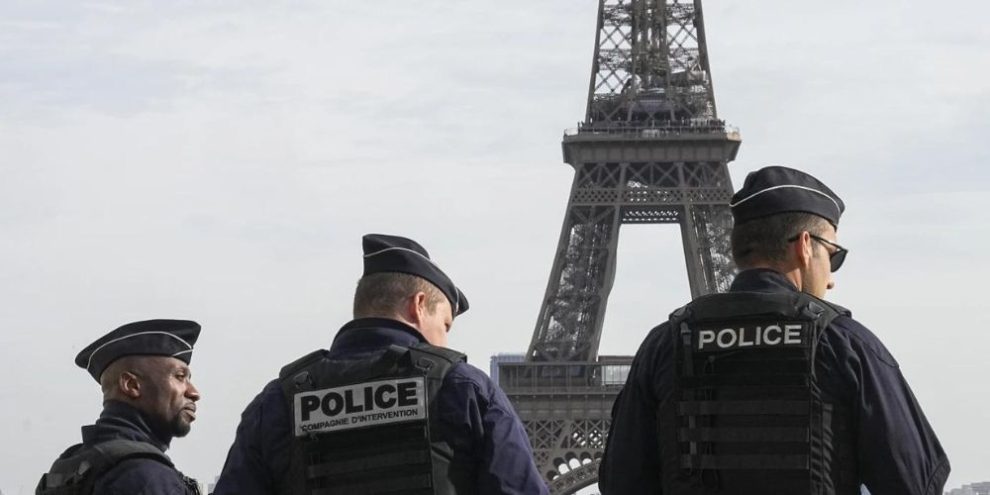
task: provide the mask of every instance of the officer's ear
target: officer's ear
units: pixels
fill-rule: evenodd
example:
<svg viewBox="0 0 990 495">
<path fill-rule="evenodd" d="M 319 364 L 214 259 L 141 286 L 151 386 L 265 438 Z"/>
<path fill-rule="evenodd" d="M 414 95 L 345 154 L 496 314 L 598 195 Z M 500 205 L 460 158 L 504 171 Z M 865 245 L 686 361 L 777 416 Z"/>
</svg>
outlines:
<svg viewBox="0 0 990 495">
<path fill-rule="evenodd" d="M 125 396 L 132 399 L 138 399 L 141 395 L 141 388 L 142 384 L 139 376 L 133 372 L 129 371 L 124 371 L 118 376 L 117 385 L 120 392 Z"/>
<path fill-rule="evenodd" d="M 812 240 L 810 233 L 806 231 L 802 231 L 790 245 L 791 256 L 800 269 L 808 269 L 811 265 L 814 252 Z"/>
<path fill-rule="evenodd" d="M 140 397 L 142 384 L 141 375 L 137 370 L 141 369 L 141 363 L 136 356 L 125 356 L 111 363 L 101 375 L 100 380 L 101 387 L 105 398 L 125 398 L 136 399 Z"/>
<path fill-rule="evenodd" d="M 417 291 L 414 295 L 407 300 L 407 316 L 410 322 L 418 327 L 425 320 L 427 315 L 428 297 L 426 293 L 422 291 Z"/>
</svg>

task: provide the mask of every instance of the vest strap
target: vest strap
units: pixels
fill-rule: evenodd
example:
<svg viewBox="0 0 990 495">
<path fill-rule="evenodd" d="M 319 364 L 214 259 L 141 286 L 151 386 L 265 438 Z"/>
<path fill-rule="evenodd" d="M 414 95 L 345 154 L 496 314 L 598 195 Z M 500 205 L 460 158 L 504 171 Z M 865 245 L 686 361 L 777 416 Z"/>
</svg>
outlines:
<svg viewBox="0 0 990 495">
<path fill-rule="evenodd" d="M 347 461 L 340 460 L 307 467 L 307 476 L 311 478 L 317 477 L 342 475 L 365 470 L 369 465 L 373 465 L 378 469 L 384 469 L 396 466 L 425 463 L 430 462 L 430 454 L 425 451 L 411 451 L 407 452 L 390 453 L 371 456 L 363 456 L 359 459 Z"/>
<path fill-rule="evenodd" d="M 756 470 L 809 470 L 809 456 L 803 455 L 682 455 L 680 464 L 682 469 L 695 469 Z"/>
<path fill-rule="evenodd" d="M 791 427 L 763 428 L 753 427 L 751 428 L 679 428 L 678 433 L 679 440 L 683 442 L 691 441 L 696 442 L 805 442 L 809 440 L 809 428 Z"/>
<path fill-rule="evenodd" d="M 805 374 L 775 374 L 742 373 L 729 375 L 700 375 L 681 378 L 685 387 L 697 388 L 712 387 L 727 387 L 764 386 L 787 387 L 806 389 L 810 386 L 810 378 Z"/>
<path fill-rule="evenodd" d="M 89 494 L 100 477 L 125 460 L 136 458 L 152 459 L 174 469 L 173 463 L 160 449 L 148 443 L 119 438 L 86 446 L 81 444 L 69 450 L 73 453 L 69 456 L 55 461 L 50 471 L 43 476 L 35 492 L 43 495 L 64 493 L 79 494 Z"/>
<path fill-rule="evenodd" d="M 365 483 L 347 484 L 324 489 L 314 489 L 310 493 L 314 495 L 339 495 L 343 494 L 352 495 L 374 494 L 395 492 L 398 493 L 409 493 L 419 489 L 426 489 L 431 487 L 430 475 L 414 475 L 409 476 L 379 480 Z"/>
<path fill-rule="evenodd" d="M 696 416 L 739 415 L 781 415 L 785 416 L 798 415 L 807 415 L 809 411 L 809 403 L 805 401 L 760 401 L 683 401 L 678 403 L 678 411 L 679 415 Z"/>
</svg>

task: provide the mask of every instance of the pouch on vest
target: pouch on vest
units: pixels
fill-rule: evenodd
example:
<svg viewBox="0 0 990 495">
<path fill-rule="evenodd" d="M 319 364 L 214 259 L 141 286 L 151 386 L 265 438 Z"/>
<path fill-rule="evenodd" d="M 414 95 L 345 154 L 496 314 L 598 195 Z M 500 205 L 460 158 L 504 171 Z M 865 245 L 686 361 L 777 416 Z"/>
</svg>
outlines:
<svg viewBox="0 0 990 495">
<path fill-rule="evenodd" d="M 455 477 L 450 472 L 452 453 L 448 446 L 438 440 L 431 418 L 436 416 L 435 397 L 447 372 L 456 364 L 466 359 L 462 353 L 425 344 L 409 347 L 393 346 L 373 356 L 352 360 L 332 360 L 327 357 L 327 351 L 317 351 L 284 368 L 280 374 L 282 390 L 292 412 L 293 452 L 288 475 L 279 491 L 298 495 L 363 494 L 395 493 L 422 494 L 455 493 Z"/>
<path fill-rule="evenodd" d="M 803 293 L 734 292 L 701 297 L 675 312 L 669 321 L 675 336 L 675 394 L 660 410 L 658 427 L 662 447 L 664 494 L 720 494 L 776 493 L 830 495 L 837 493 L 833 481 L 833 405 L 823 399 L 815 377 L 815 362 L 821 333 L 840 312 L 827 303 Z"/>
</svg>

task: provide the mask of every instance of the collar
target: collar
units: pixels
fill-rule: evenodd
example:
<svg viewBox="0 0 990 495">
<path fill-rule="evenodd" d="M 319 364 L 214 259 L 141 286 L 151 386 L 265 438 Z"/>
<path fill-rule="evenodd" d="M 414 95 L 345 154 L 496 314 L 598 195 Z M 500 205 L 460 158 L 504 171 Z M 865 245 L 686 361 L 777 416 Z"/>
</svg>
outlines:
<svg viewBox="0 0 990 495">
<path fill-rule="evenodd" d="M 404 323 L 395 320 L 383 318 L 362 318 L 353 320 L 342 327 L 336 336 L 330 348 L 331 354 L 360 352 L 365 352 L 385 348 L 391 345 L 410 346 L 420 343 L 426 343 L 426 339 L 414 328 Z"/>
<path fill-rule="evenodd" d="M 171 436 L 156 434 L 143 413 L 133 406 L 119 401 L 110 400 L 105 402 L 103 411 L 95 424 L 82 427 L 82 435 L 84 444 L 90 444 L 117 438 L 122 438 L 151 444 L 165 452 L 168 448 L 171 440 Z"/>
<path fill-rule="evenodd" d="M 772 269 L 760 268 L 741 271 L 736 277 L 729 288 L 729 292 L 744 291 L 781 292 L 797 292 L 798 290 L 794 284 L 782 274 Z"/>
</svg>

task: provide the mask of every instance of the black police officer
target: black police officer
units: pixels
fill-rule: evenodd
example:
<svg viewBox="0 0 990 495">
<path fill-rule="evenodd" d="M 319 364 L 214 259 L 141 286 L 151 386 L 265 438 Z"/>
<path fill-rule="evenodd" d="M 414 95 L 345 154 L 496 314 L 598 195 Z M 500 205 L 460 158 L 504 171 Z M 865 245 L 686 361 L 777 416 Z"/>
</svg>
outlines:
<svg viewBox="0 0 990 495">
<path fill-rule="evenodd" d="M 190 363 L 194 345 L 200 333 L 200 325 L 192 321 L 159 319 L 132 323 L 119 327 L 91 344 L 77 355 L 75 363 L 86 370 L 101 385 L 105 407 L 96 424 L 82 427 L 82 443 L 71 447 L 63 453 L 39 482 L 35 494 L 168 495 L 200 494 L 197 483 L 177 470 L 165 453 L 173 438 L 186 436 L 195 418 L 199 392 L 191 381 Z"/>
<path fill-rule="evenodd" d="M 891 354 L 873 333 L 852 318 L 849 311 L 820 299 L 834 285 L 830 274 L 839 268 L 848 252 L 836 242 L 836 230 L 845 205 L 832 190 L 810 175 L 786 167 L 768 167 L 751 173 L 730 204 L 735 221 L 731 241 L 734 260 L 741 270 L 727 294 L 705 295 L 673 313 L 668 321 L 651 330 L 636 354 L 627 382 L 613 408 L 613 421 L 599 474 L 602 494 L 859 494 L 863 484 L 874 494 L 940 495 L 950 469 L 946 455 Z"/>
<path fill-rule="evenodd" d="M 464 354 L 444 348 L 454 317 L 468 310 L 468 300 L 418 243 L 404 237 L 370 234 L 363 237 L 364 271 L 354 297 L 354 320 L 341 327 L 329 350 L 319 350 L 283 368 L 278 379 L 270 382 L 245 410 L 215 490 L 214 495 L 303 494 L 542 494 L 548 492 L 534 464 L 526 432 L 503 392 L 481 371 L 465 362 Z"/>
</svg>

